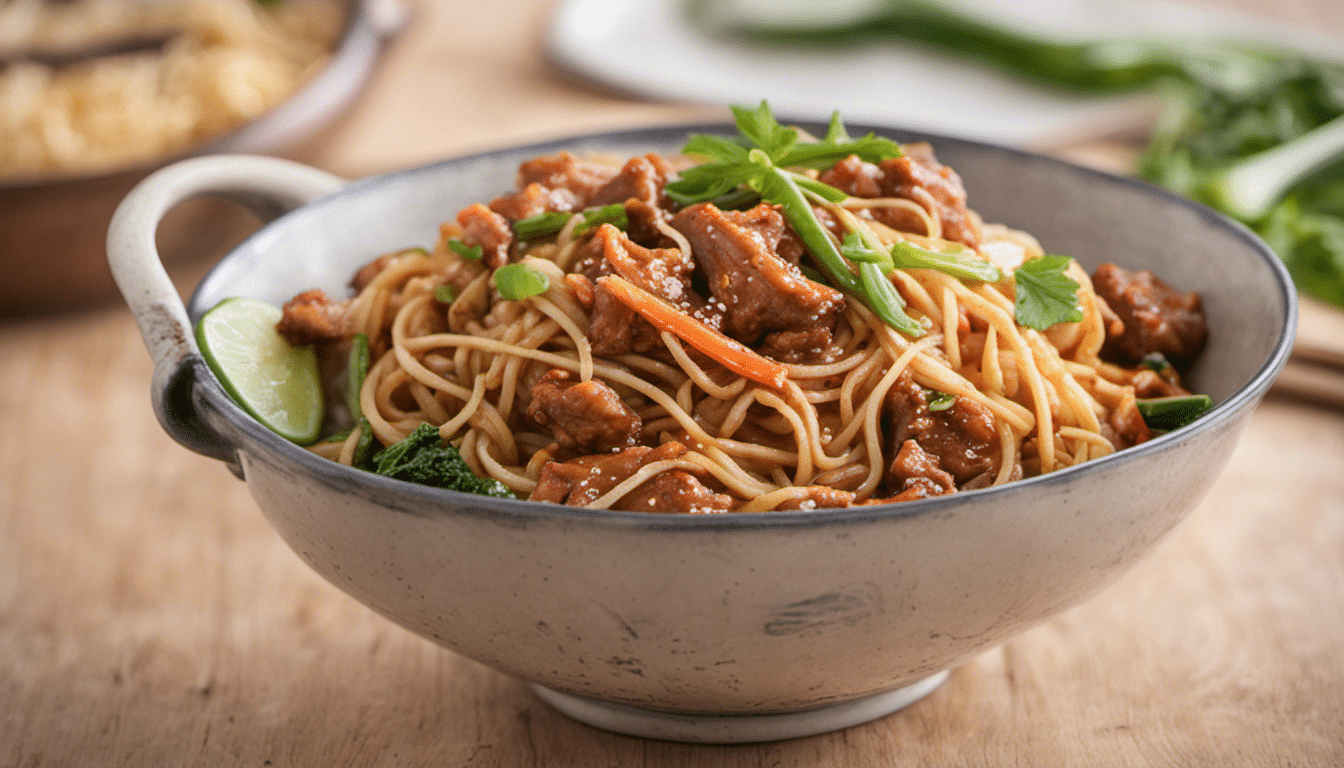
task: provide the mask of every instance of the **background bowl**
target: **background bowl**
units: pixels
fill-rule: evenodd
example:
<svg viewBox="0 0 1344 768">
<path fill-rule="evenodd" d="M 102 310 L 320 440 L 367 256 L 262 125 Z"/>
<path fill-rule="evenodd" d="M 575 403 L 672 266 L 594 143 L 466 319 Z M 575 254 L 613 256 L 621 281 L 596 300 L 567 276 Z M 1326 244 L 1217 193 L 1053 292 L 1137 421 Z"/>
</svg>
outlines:
<svg viewBox="0 0 1344 768">
<path fill-rule="evenodd" d="M 0 316 L 64 310 L 113 299 L 117 293 L 105 257 L 106 230 L 114 209 L 133 187 L 154 170 L 187 157 L 223 152 L 280 153 L 317 133 L 346 109 L 373 71 L 387 37 L 396 31 L 402 19 L 390 0 L 338 0 L 348 8 L 344 27 L 327 64 L 287 99 L 258 118 L 224 135 L 170 156 L 90 173 L 57 173 L 0 179 L 0 262 L 7 276 L 0 284 Z M 165 219 L 158 241 L 165 259 L 173 264 L 218 257 L 256 227 L 256 220 L 237 207 L 215 200 L 189 201 Z"/>
<path fill-rule="evenodd" d="M 615 731 L 694 741 L 757 741 L 819 732 L 877 717 L 927 693 L 959 662 L 1074 604 L 1113 581 L 1193 508 L 1223 467 L 1250 413 L 1287 358 L 1297 317 L 1292 285 L 1278 260 L 1245 227 L 1154 187 L 1014 150 L 942 137 L 876 129 L 900 141 L 928 140 L 966 182 L 972 206 L 986 218 L 1035 233 L 1048 251 L 1074 255 L 1090 270 L 1103 260 L 1154 270 L 1177 286 L 1202 292 L 1212 338 L 1190 381 L 1218 404 L 1196 424 L 1098 461 L 1000 487 L 901 504 L 825 511 L 706 516 L 598 512 L 457 494 L 366 474 L 317 458 L 256 424 L 228 399 L 195 350 L 189 324 L 222 298 L 243 294 L 277 303 L 313 286 L 340 295 L 354 268 L 388 249 L 430 244 L 440 223 L 468 202 L 491 198 L 510 186 L 519 161 L 561 149 L 629 154 L 676 151 L 688 131 L 727 131 L 727 126 L 688 126 L 609 134 L 472 156 L 348 185 L 304 166 L 266 158 L 199 158 L 163 170 L 136 189 L 117 212 L 108 241 L 113 270 L 157 365 L 152 392 L 163 427 L 187 447 L 231 463 L 273 525 L 298 555 L 331 582 L 394 622 L 477 661 L 531 681 L 544 698 L 575 717 Z M 146 232 L 175 201 L 200 193 L 227 194 L 274 213 L 298 207 L 248 239 L 210 273 L 184 309 L 158 263 Z"/>
</svg>

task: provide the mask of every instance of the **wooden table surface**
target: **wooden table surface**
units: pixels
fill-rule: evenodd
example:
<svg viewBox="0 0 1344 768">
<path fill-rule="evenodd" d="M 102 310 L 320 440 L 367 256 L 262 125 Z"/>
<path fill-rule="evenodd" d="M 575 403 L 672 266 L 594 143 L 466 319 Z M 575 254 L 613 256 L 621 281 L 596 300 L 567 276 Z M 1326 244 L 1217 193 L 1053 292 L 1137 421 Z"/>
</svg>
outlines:
<svg viewBox="0 0 1344 768">
<path fill-rule="evenodd" d="M 522 683 L 440 649 L 373 614 L 309 571 L 268 526 L 239 482 L 220 464 L 181 449 L 160 430 L 149 407 L 150 364 L 126 309 L 115 307 L 0 324 L 0 766 L 670 766 L 1344 765 L 1344 412 L 1272 396 L 1256 411 L 1230 465 L 1200 507 L 1148 558 L 1104 593 L 960 667 L 934 695 L 900 713 L 841 732 L 775 744 L 710 748 L 611 735 L 568 720 L 535 698 Z M 495 0 L 487 13 L 461 13 L 467 5 L 425 1 L 354 112 L 300 155 L 338 173 L 356 176 L 470 151 L 591 130 L 721 117 L 720 109 L 638 102 L 574 82 L 547 69 L 538 46 L 547 6 L 528 0 Z M 1344 5 L 1334 0 L 1246 1 L 1241 7 L 1344 32 Z M 1344 339 L 1339 313 L 1312 307 L 1303 331 L 1326 341 Z M 1062 154 L 1103 163 L 1109 155 L 1094 147 L 1054 148 Z M 179 276 L 186 288 L 200 272 L 193 267 Z"/>
</svg>

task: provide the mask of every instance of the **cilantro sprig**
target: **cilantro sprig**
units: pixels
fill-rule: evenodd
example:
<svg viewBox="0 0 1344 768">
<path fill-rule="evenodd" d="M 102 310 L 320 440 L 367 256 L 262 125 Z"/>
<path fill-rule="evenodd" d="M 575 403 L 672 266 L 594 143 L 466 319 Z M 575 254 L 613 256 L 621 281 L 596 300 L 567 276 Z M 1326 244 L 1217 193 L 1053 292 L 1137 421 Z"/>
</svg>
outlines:
<svg viewBox="0 0 1344 768">
<path fill-rule="evenodd" d="M 1018 324 L 1040 330 L 1044 330 L 1058 323 L 1082 321 L 1083 316 L 1077 297 L 1078 283 L 1064 274 L 1071 260 L 1068 256 L 1047 254 L 1040 257 L 1026 261 L 1015 272 L 1016 287 L 1015 306 L 1015 316 Z"/>
<path fill-rule="evenodd" d="M 821 168 L 853 155 L 872 163 L 901 156 L 899 144 L 872 134 L 857 140 L 849 136 L 837 112 L 831 119 L 826 135 L 820 141 L 800 143 L 797 130 L 780 125 L 764 100 L 755 110 L 733 106 L 739 137 L 694 134 L 682 149 L 685 154 L 705 157 L 708 161 L 683 171 L 678 180 L 666 186 L 668 195 L 682 205 L 715 200 L 749 190 L 765 201 L 780 206 L 785 219 L 796 232 L 832 284 L 861 300 L 889 325 L 911 335 L 920 335 L 923 329 L 903 311 L 903 302 L 879 265 L 859 263 L 856 275 L 812 209 L 812 202 L 839 202 L 849 195 L 792 169 L 798 167 Z"/>
</svg>

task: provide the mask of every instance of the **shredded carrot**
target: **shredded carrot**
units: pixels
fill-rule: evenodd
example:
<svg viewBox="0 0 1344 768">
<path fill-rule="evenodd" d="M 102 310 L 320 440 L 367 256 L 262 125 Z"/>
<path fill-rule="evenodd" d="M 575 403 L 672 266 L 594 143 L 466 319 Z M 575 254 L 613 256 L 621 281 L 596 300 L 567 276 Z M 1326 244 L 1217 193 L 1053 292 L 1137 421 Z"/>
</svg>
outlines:
<svg viewBox="0 0 1344 768">
<path fill-rule="evenodd" d="M 776 389 L 782 389 L 788 380 L 788 368 L 762 356 L 739 342 L 724 335 L 651 293 L 616 275 L 610 275 L 598 279 L 597 284 L 602 286 L 621 303 L 637 313 L 659 330 L 671 333 L 733 372 Z"/>
</svg>

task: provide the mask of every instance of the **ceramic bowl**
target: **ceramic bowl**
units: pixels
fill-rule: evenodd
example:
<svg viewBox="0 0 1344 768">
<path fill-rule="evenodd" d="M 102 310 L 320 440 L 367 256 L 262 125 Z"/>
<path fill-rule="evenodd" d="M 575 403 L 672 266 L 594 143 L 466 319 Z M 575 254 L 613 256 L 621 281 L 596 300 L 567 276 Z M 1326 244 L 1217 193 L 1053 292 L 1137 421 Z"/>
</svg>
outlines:
<svg viewBox="0 0 1344 768">
<path fill-rule="evenodd" d="M 1297 318 L 1293 288 L 1279 261 L 1248 230 L 1209 210 L 1147 185 L 1007 148 L 878 128 L 898 141 L 931 140 L 941 160 L 958 170 L 984 218 L 1027 229 L 1052 252 L 1074 254 L 1089 270 L 1103 260 L 1156 271 L 1177 286 L 1202 292 L 1213 336 L 1191 379 L 1217 406 L 1197 423 L 1100 460 L 1005 486 L 902 504 L 821 511 L 709 516 L 601 512 L 460 494 L 370 475 L 316 457 L 256 424 L 228 398 L 197 353 L 190 324 L 217 301 L 240 294 L 278 303 L 314 286 L 339 296 L 355 267 L 390 249 L 431 244 L 439 223 L 470 202 L 488 199 L 510 187 L 521 160 L 562 149 L 630 154 L 677 149 L 688 131 L 727 131 L 726 126 L 686 126 L 601 135 L 477 155 L 349 184 L 302 166 L 271 158 L 211 157 L 186 161 L 150 177 L 127 198 L 114 218 L 108 245 L 112 267 L 156 363 L 152 396 L 163 427 L 184 446 L 228 463 L 247 484 L 259 507 L 299 557 L 336 586 L 401 626 L 481 663 L 531 682 L 542 697 L 573 717 L 614 731 L 688 741 L 759 741 L 816 733 L 871 719 L 920 698 L 961 662 L 1093 594 L 1123 573 L 1198 503 L 1225 464 L 1249 415 L 1287 358 Z M 155 257 L 150 231 L 172 203 L 200 193 L 234 196 L 277 218 L 236 249 L 207 276 L 184 308 Z"/>
<path fill-rule="evenodd" d="M 387 40 L 400 29 L 405 17 L 397 0 L 339 0 L 349 8 L 346 23 L 330 59 L 323 69 L 281 104 L 237 129 L 171 156 L 98 171 L 0 178 L 0 263 L 9 278 L 0 283 L 0 317 L 65 310 L 114 299 L 117 293 L 103 253 L 106 231 L 114 209 L 133 187 L 156 169 L 191 156 L 223 152 L 282 153 L 315 134 L 345 111 L 372 73 Z M 256 227 L 255 219 L 220 201 L 195 201 L 177 210 L 159 233 L 164 253 L 174 263 L 190 263 L 199 258 L 217 258 Z"/>
</svg>

